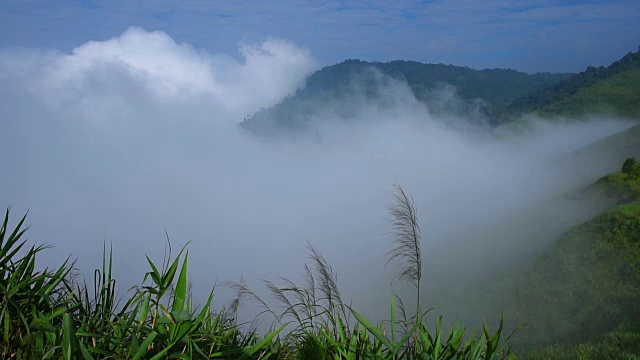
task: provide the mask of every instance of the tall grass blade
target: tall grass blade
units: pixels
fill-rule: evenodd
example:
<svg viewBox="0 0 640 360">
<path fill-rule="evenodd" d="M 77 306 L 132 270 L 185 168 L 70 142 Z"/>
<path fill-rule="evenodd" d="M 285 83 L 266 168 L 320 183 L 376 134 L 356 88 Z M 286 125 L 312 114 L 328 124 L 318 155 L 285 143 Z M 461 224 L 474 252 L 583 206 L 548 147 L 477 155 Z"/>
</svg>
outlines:
<svg viewBox="0 0 640 360">
<path fill-rule="evenodd" d="M 185 307 L 185 301 L 187 294 L 187 278 L 188 256 L 188 251 L 184 257 L 182 266 L 175 289 L 174 297 L 172 307 L 172 312 L 176 312 L 183 311 Z"/>
<path fill-rule="evenodd" d="M 64 313 L 63 318 L 63 355 L 65 360 L 69 360 L 74 359 L 73 354 L 74 346 L 75 340 L 76 342 L 73 326 L 73 321 L 70 313 Z"/>
<path fill-rule="evenodd" d="M 253 355 L 257 352 L 263 348 L 272 341 L 274 337 L 278 335 L 285 327 L 283 324 L 280 328 L 272 332 L 266 336 L 259 342 L 254 345 L 243 350 L 244 355 L 239 359 L 245 359 Z"/>
<path fill-rule="evenodd" d="M 363 316 L 356 311 L 351 307 L 350 310 L 354 316 L 357 321 L 361 324 L 375 337 L 385 345 L 391 351 L 394 347 L 384 335 Z"/>
</svg>

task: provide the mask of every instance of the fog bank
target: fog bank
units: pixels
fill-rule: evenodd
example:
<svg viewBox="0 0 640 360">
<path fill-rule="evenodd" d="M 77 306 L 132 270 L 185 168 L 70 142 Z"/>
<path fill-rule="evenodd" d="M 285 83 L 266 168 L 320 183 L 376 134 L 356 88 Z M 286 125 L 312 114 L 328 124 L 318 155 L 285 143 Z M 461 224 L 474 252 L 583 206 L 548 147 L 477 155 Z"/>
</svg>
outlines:
<svg viewBox="0 0 640 360">
<path fill-rule="evenodd" d="M 59 264 L 68 254 L 78 258 L 77 266 L 85 275 L 100 265 L 103 239 L 113 244 L 115 271 L 121 293 L 141 280 L 147 268 L 144 253 L 160 261 L 166 244 L 165 228 L 175 249 L 190 240 L 190 280 L 198 297 L 205 295 L 216 282 L 242 278 L 255 285 L 260 279 L 297 278 L 302 274 L 309 240 L 339 272 L 339 283 L 346 297 L 375 317 L 388 306 L 393 269 L 385 268 L 390 228 L 385 206 L 390 200 L 391 184 L 396 180 L 414 197 L 423 231 L 423 251 L 427 265 L 425 302 L 437 291 L 440 282 L 429 279 L 480 273 L 508 260 L 509 253 L 476 252 L 478 237 L 489 238 L 512 214 L 568 191 L 585 180 L 559 169 L 541 171 L 549 161 L 630 126 L 625 121 L 598 118 L 584 123 L 536 122 L 526 133 L 491 136 L 488 129 L 462 130 L 449 126 L 451 120 L 436 118 L 413 97 L 406 84 L 398 83 L 380 90 L 393 100 L 382 105 L 357 98 L 360 121 L 344 124 L 327 112 L 325 122 L 314 129 L 316 136 L 291 139 L 266 139 L 244 132 L 238 125 L 246 115 L 275 104 L 304 85 L 304 79 L 316 66 L 308 51 L 277 38 L 241 47 L 242 59 L 206 52 L 173 41 L 168 34 L 133 28 L 114 38 L 82 44 L 68 54 L 49 50 L 0 50 L 0 165 L 5 170 L 0 178 L 0 204 L 11 207 L 16 218 L 29 208 L 30 240 L 55 245 L 41 260 L 44 266 Z M 532 237 L 520 238 L 514 235 L 500 241 L 510 242 L 509 249 L 535 249 Z M 459 263 L 463 253 L 476 260 Z M 228 292 L 218 291 L 224 301 Z"/>
</svg>

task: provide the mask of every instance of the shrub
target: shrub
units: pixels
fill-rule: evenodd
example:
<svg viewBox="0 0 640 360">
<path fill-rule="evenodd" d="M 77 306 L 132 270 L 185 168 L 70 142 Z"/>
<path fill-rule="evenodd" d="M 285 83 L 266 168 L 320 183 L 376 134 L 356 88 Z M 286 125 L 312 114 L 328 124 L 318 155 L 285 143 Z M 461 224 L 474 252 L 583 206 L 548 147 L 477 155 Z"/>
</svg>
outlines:
<svg viewBox="0 0 640 360">
<path fill-rule="evenodd" d="M 638 171 L 638 165 L 636 159 L 633 157 L 628 157 L 623 164 L 621 171 L 622 173 L 630 175 L 637 175 Z"/>
</svg>

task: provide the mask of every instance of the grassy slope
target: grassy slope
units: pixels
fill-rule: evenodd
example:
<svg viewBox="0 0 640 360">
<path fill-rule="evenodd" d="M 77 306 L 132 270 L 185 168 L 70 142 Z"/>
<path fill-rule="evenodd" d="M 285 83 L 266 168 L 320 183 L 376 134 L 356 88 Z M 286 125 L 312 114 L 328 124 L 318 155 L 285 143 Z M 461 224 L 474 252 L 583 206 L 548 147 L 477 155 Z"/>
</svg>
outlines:
<svg viewBox="0 0 640 360">
<path fill-rule="evenodd" d="M 518 358 L 523 360 L 532 359 L 544 359 L 567 360 L 581 359 L 584 360 L 601 360 L 640 359 L 640 332 L 626 329 L 619 329 L 604 336 L 599 340 L 586 342 L 572 346 L 552 346 L 522 354 Z"/>
<path fill-rule="evenodd" d="M 534 92 L 513 102 L 510 106 L 505 120 L 517 114 L 534 112 L 544 116 L 554 116 L 577 117 L 595 113 L 612 114 L 640 119 L 640 50 L 629 53 L 619 60 L 607 67 L 590 67 L 586 70 L 567 79 L 551 87 Z"/>
<path fill-rule="evenodd" d="M 640 349 L 634 339 L 640 338 L 640 226 L 640 178 L 617 173 L 604 177 L 582 192 L 582 196 L 597 197 L 614 197 L 625 203 L 611 209 L 589 221 L 574 227 L 534 260 L 525 271 L 505 276 L 501 284 L 503 293 L 509 294 L 503 304 L 508 323 L 512 326 L 523 323 L 527 324 L 515 341 L 515 345 L 523 349 L 536 349 L 521 354 L 522 359 L 534 358 L 559 359 L 572 358 L 601 359 L 605 353 L 619 359 L 629 352 L 640 356 Z"/>
<path fill-rule="evenodd" d="M 633 118 L 640 118 L 640 69 L 631 69 L 581 89 L 575 93 L 562 99 L 544 106 L 538 111 L 542 115 L 552 115 L 579 116 L 587 114 L 600 113 L 608 113 Z"/>
</svg>

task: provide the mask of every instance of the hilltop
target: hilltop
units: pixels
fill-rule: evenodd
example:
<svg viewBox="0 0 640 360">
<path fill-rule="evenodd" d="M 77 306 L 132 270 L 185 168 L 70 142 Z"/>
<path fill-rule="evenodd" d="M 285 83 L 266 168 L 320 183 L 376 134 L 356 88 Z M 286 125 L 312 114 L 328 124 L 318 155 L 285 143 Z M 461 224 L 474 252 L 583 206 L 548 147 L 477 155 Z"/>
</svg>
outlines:
<svg viewBox="0 0 640 360">
<path fill-rule="evenodd" d="M 242 124 L 245 129 L 267 131 L 274 128 L 292 130 L 302 128 L 316 116 L 330 114 L 337 115 L 347 121 L 354 117 L 360 105 L 359 101 L 366 100 L 382 103 L 393 101 L 394 94 L 405 89 L 398 89 L 398 84 L 407 84 L 410 92 L 419 101 L 426 105 L 432 114 L 449 115 L 472 118 L 476 121 L 493 121 L 498 113 L 514 100 L 541 89 L 547 88 L 568 78 L 571 74 L 538 73 L 531 74 L 505 69 L 493 69 L 477 70 L 466 67 L 440 64 L 425 64 L 413 61 L 369 62 L 357 60 L 347 60 L 340 63 L 322 68 L 309 77 L 304 88 L 271 108 L 264 109 L 249 117 Z"/>
</svg>

